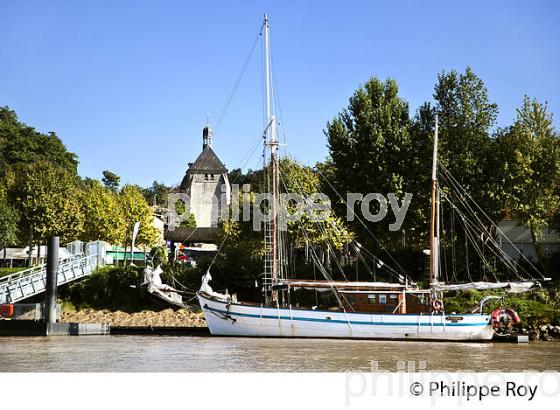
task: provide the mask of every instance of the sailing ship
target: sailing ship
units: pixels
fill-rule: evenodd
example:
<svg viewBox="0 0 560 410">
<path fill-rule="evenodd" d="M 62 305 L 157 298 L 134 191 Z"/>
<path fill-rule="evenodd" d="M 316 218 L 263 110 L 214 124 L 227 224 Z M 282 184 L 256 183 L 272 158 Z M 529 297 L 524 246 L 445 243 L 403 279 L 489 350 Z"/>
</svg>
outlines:
<svg viewBox="0 0 560 410">
<path fill-rule="evenodd" d="M 438 181 L 438 129 L 436 117 L 432 165 L 431 189 L 429 286 L 424 289 L 406 278 L 395 283 L 378 281 L 334 281 L 324 270 L 325 280 L 301 280 L 284 277 L 282 266 L 284 259 L 280 245 L 281 237 L 278 227 L 278 212 L 279 176 L 278 141 L 274 109 L 271 103 L 270 54 L 269 21 L 265 15 L 263 27 L 264 32 L 266 107 L 265 147 L 270 154 L 271 184 L 272 197 L 271 206 L 272 218 L 265 230 L 264 246 L 263 303 L 238 302 L 236 296 L 214 291 L 210 285 L 211 275 L 209 270 L 203 278 L 197 297 L 212 335 L 266 337 L 384 339 L 451 341 L 487 341 L 493 339 L 495 325 L 501 321 L 518 320 L 517 314 L 512 310 L 501 307 L 490 313 L 484 313 L 485 302 L 497 296 L 483 298 L 476 312 L 462 314 L 445 312 L 443 292 L 467 289 L 507 289 L 512 292 L 526 291 L 535 285 L 536 281 L 500 282 L 485 281 L 451 284 L 440 282 L 439 217 L 440 195 Z M 322 309 L 291 306 L 290 295 L 298 289 L 333 292 L 340 303 L 336 309 Z"/>
</svg>

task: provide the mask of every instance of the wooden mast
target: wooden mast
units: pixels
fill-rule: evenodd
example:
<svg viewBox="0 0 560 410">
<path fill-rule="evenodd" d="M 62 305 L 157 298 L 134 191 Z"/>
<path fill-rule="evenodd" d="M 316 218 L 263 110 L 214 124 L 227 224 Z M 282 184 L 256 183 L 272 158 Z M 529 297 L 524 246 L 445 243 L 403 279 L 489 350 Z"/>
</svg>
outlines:
<svg viewBox="0 0 560 410">
<path fill-rule="evenodd" d="M 431 199 L 430 235 L 430 261 L 429 282 L 431 286 L 436 283 L 438 279 L 439 257 L 439 240 L 438 236 L 439 234 L 436 230 L 438 211 L 438 188 L 437 173 L 438 151 L 438 117 L 436 113 L 433 153 L 432 174 Z"/>
</svg>

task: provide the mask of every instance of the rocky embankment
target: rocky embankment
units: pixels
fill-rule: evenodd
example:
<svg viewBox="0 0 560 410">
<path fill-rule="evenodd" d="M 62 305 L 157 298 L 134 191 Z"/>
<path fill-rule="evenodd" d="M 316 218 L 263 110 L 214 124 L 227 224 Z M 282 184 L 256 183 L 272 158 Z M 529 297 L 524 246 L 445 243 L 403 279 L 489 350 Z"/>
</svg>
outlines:
<svg viewBox="0 0 560 410">
<path fill-rule="evenodd" d="M 175 310 L 171 309 L 167 309 L 160 311 L 144 311 L 133 313 L 128 313 L 120 311 L 113 312 L 105 310 L 84 309 L 76 312 L 62 312 L 61 322 L 68 322 L 91 323 L 104 323 L 113 326 L 129 326 L 133 327 L 140 326 L 167 327 L 206 327 L 207 325 L 202 313 L 194 313 L 188 310 L 184 309 Z"/>
<path fill-rule="evenodd" d="M 539 341 L 537 340 L 543 341 L 560 340 L 560 326 L 544 325 L 534 326 L 529 329 L 523 329 L 523 333 L 528 334 L 531 341 Z"/>
</svg>

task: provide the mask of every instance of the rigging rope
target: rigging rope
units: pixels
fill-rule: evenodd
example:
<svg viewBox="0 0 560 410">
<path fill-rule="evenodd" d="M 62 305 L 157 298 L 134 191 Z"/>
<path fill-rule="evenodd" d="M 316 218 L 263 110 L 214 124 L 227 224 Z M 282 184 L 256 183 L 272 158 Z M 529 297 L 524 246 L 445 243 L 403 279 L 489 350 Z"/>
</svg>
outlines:
<svg viewBox="0 0 560 410">
<path fill-rule="evenodd" d="M 215 135 L 222 122 L 237 91 L 239 85 L 242 79 L 244 74 L 253 54 L 256 47 L 262 35 L 262 26 L 261 29 L 254 41 L 249 53 L 246 58 L 242 67 L 241 71 L 238 76 L 231 91 L 230 92 L 226 100 L 226 102 L 219 116 L 214 129 L 214 133 Z"/>
<path fill-rule="evenodd" d="M 402 267 L 394 258 L 367 226 L 363 220 L 356 214 L 355 215 L 356 219 L 361 223 L 370 235 L 395 264 L 399 268 L 401 272 L 404 276 L 408 276 L 405 271 Z M 353 211 L 348 204 L 336 189 L 332 185 L 320 170 L 319 168 L 316 168 L 317 171 L 322 178 L 326 181 L 329 186 L 337 195 L 343 202 L 350 211 Z"/>
<path fill-rule="evenodd" d="M 544 277 L 540 272 L 517 248 L 476 202 L 445 167 L 441 165 L 443 172 L 440 174 L 448 186 L 452 189 L 450 193 L 447 197 L 448 202 L 452 205 L 452 217 L 456 211 L 460 216 L 460 221 L 465 229 L 465 240 L 469 239 L 483 262 L 483 274 L 485 279 L 485 269 L 488 268 L 493 274 L 496 279 L 496 269 L 492 267 L 485 255 L 483 250 L 484 246 L 488 247 L 493 255 L 503 262 L 507 268 L 515 273 L 518 278 L 523 279 L 519 274 L 518 270 L 521 270 L 532 279 L 536 280 L 534 276 L 515 260 L 510 257 L 497 242 L 487 226 L 494 228 L 501 233 L 511 246 L 528 262 L 532 269 L 544 279 Z M 453 203 L 450 197 L 451 195 L 456 198 L 458 202 L 464 206 L 467 215 L 460 210 L 457 204 Z M 484 224 L 471 204 L 471 202 L 486 219 L 487 224 Z M 465 246 L 466 256 L 468 259 L 468 245 Z M 480 247 L 476 244 L 479 240 L 482 242 Z M 473 220 L 479 224 L 477 226 Z"/>
</svg>

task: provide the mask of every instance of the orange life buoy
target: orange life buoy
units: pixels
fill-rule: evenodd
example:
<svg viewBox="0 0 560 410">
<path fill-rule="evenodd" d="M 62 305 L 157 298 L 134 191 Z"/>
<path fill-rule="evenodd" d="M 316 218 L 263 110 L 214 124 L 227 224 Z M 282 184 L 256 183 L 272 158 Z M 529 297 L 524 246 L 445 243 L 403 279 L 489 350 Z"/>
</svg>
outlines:
<svg viewBox="0 0 560 410">
<path fill-rule="evenodd" d="M 511 319 L 514 325 L 516 325 L 520 323 L 520 318 L 516 311 L 510 308 L 506 308 L 505 311 L 505 312 Z"/>
<path fill-rule="evenodd" d="M 14 305 L 12 304 L 1 304 L 0 307 L 0 316 L 6 318 L 11 318 L 14 314 Z"/>
<path fill-rule="evenodd" d="M 493 310 L 491 314 L 492 323 L 494 328 L 498 328 L 499 327 L 499 323 L 502 310 L 502 308 L 497 308 Z"/>
<path fill-rule="evenodd" d="M 496 308 L 491 314 L 492 322 L 494 328 L 498 328 L 501 321 L 505 319 L 506 322 L 511 320 L 512 324 L 517 325 L 520 323 L 520 318 L 516 311 L 510 308 Z"/>
</svg>

